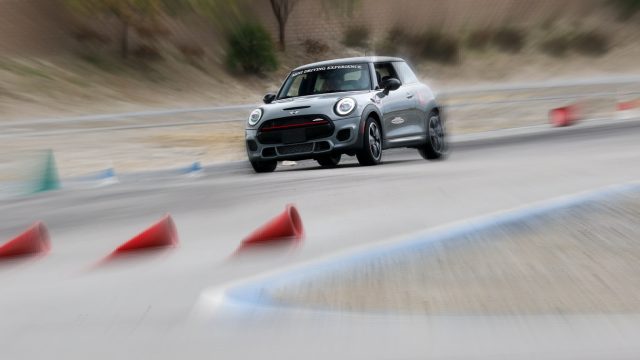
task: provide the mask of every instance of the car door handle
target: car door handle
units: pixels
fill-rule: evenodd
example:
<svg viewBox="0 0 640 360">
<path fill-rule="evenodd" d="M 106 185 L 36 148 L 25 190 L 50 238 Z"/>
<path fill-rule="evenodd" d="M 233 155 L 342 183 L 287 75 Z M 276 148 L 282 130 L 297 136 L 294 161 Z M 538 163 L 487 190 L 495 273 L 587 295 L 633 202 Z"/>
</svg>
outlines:
<svg viewBox="0 0 640 360">
<path fill-rule="evenodd" d="M 410 99 L 414 97 L 414 94 L 412 93 L 407 93 L 407 99 Z"/>
</svg>

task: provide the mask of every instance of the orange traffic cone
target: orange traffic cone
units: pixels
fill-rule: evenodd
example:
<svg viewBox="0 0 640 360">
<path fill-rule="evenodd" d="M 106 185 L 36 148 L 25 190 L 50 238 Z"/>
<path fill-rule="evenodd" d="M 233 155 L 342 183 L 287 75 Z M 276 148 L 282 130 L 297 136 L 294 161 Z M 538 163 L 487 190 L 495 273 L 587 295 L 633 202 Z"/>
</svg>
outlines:
<svg viewBox="0 0 640 360">
<path fill-rule="evenodd" d="M 630 101 L 618 102 L 616 106 L 616 110 L 619 111 L 625 111 L 640 107 L 640 100 L 634 100 Z"/>
<path fill-rule="evenodd" d="M 43 254 L 47 253 L 50 249 L 50 240 L 48 231 L 45 225 L 41 222 L 37 222 L 24 232 L 0 246 L 0 259 L 4 258 L 20 256 Z"/>
<path fill-rule="evenodd" d="M 302 221 L 298 211 L 293 205 L 287 205 L 285 211 L 275 217 L 244 239 L 241 245 L 236 252 L 237 253 L 253 248 L 273 244 L 291 243 L 298 244 L 304 238 L 304 231 Z"/>
<path fill-rule="evenodd" d="M 128 252 L 155 248 L 176 246 L 179 241 L 176 228 L 173 219 L 168 214 L 158 222 L 138 235 L 121 245 L 112 252 L 112 255 L 116 255 Z"/>
<path fill-rule="evenodd" d="M 578 120 L 577 109 L 575 105 L 568 106 L 557 108 L 550 111 L 550 121 L 553 126 L 558 127 L 562 127 L 571 125 Z"/>
</svg>

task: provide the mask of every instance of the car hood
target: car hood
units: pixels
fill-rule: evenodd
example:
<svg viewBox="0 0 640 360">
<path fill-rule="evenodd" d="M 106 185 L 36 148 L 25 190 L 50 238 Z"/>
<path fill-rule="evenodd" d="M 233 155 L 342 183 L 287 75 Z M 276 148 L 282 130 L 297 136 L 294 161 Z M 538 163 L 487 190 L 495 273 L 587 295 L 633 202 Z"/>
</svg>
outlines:
<svg viewBox="0 0 640 360">
<path fill-rule="evenodd" d="M 366 90 L 359 92 L 346 92 L 297 97 L 293 98 L 277 100 L 270 104 L 263 105 L 261 108 L 264 110 L 263 119 L 271 119 L 296 115 L 300 115 L 323 114 L 331 118 L 337 118 L 333 111 L 333 107 L 338 100 L 344 97 L 352 97 L 356 99 L 359 107 L 361 106 L 360 95 L 368 93 Z"/>
</svg>

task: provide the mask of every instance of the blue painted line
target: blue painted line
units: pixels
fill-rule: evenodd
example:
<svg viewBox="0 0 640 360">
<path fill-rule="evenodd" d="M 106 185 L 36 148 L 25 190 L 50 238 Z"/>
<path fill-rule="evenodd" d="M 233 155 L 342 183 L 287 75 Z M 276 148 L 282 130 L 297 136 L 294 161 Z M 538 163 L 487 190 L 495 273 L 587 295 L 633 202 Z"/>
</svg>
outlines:
<svg viewBox="0 0 640 360">
<path fill-rule="evenodd" d="M 200 162 L 195 162 L 189 166 L 181 171 L 184 174 L 189 174 L 198 173 L 203 171 L 203 168 Z"/>
<path fill-rule="evenodd" d="M 200 162 L 195 162 L 188 166 L 177 168 L 178 167 L 169 168 L 118 173 L 119 176 L 125 180 L 136 179 L 134 180 L 145 179 L 150 179 L 162 177 L 164 178 L 173 176 L 205 172 L 205 170 L 209 170 L 213 171 L 219 169 L 223 170 L 228 169 L 232 170 L 237 169 L 249 169 L 248 162 L 242 161 L 234 161 L 225 163 L 217 163 L 205 166 Z M 92 174 L 66 178 L 62 181 L 90 181 L 103 180 L 116 177 L 116 172 L 112 167 Z"/>
<path fill-rule="evenodd" d="M 640 183 L 635 182 L 627 184 L 611 186 L 583 193 L 561 197 L 513 210 L 481 217 L 441 228 L 408 238 L 396 243 L 380 245 L 351 254 L 344 255 L 317 263 L 305 265 L 257 280 L 229 288 L 224 291 L 222 305 L 226 305 L 247 310 L 262 308 L 281 309 L 294 308 L 302 308 L 308 310 L 325 311 L 330 309 L 307 306 L 293 306 L 275 299 L 269 295 L 269 291 L 285 285 L 291 285 L 301 280 L 333 274 L 383 258 L 390 258 L 425 250 L 430 245 L 440 242 L 450 241 L 482 231 L 489 231 L 493 228 L 516 223 L 530 218 L 604 199 L 617 195 L 621 195 L 633 191 L 640 190 Z"/>
<path fill-rule="evenodd" d="M 85 175 L 67 178 L 62 179 L 63 184 L 66 182 L 90 182 L 106 180 L 116 178 L 116 172 L 114 168 L 108 168 L 106 169 Z"/>
<path fill-rule="evenodd" d="M 110 168 L 103 171 L 98 174 L 97 178 L 102 180 L 107 179 L 114 178 L 116 177 L 115 170 L 112 168 Z"/>
</svg>

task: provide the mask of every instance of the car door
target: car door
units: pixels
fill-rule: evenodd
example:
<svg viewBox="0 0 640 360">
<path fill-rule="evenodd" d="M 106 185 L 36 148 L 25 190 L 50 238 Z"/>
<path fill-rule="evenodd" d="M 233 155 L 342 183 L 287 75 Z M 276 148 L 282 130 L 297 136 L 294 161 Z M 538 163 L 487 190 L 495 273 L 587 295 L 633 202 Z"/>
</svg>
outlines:
<svg viewBox="0 0 640 360">
<path fill-rule="evenodd" d="M 402 87 L 398 89 L 406 98 L 411 104 L 411 108 L 407 114 L 407 120 L 404 124 L 404 131 L 407 136 L 425 135 L 424 120 L 418 109 L 418 102 L 420 87 L 421 86 L 416 76 L 406 62 L 402 61 L 397 62 L 393 62 L 394 67 L 402 83 Z"/>
<path fill-rule="evenodd" d="M 410 98 L 407 94 L 408 88 L 402 84 L 399 89 L 386 93 L 381 90 L 377 95 L 380 102 L 379 106 L 382 112 L 383 117 L 382 122 L 383 132 L 385 140 L 391 145 L 395 142 L 401 141 L 404 138 L 411 135 L 411 129 L 406 126 L 415 121 L 414 117 L 415 107 L 415 96 Z M 392 63 L 391 62 L 375 63 L 374 65 L 378 87 L 388 77 L 395 78 L 401 81 Z"/>
</svg>

